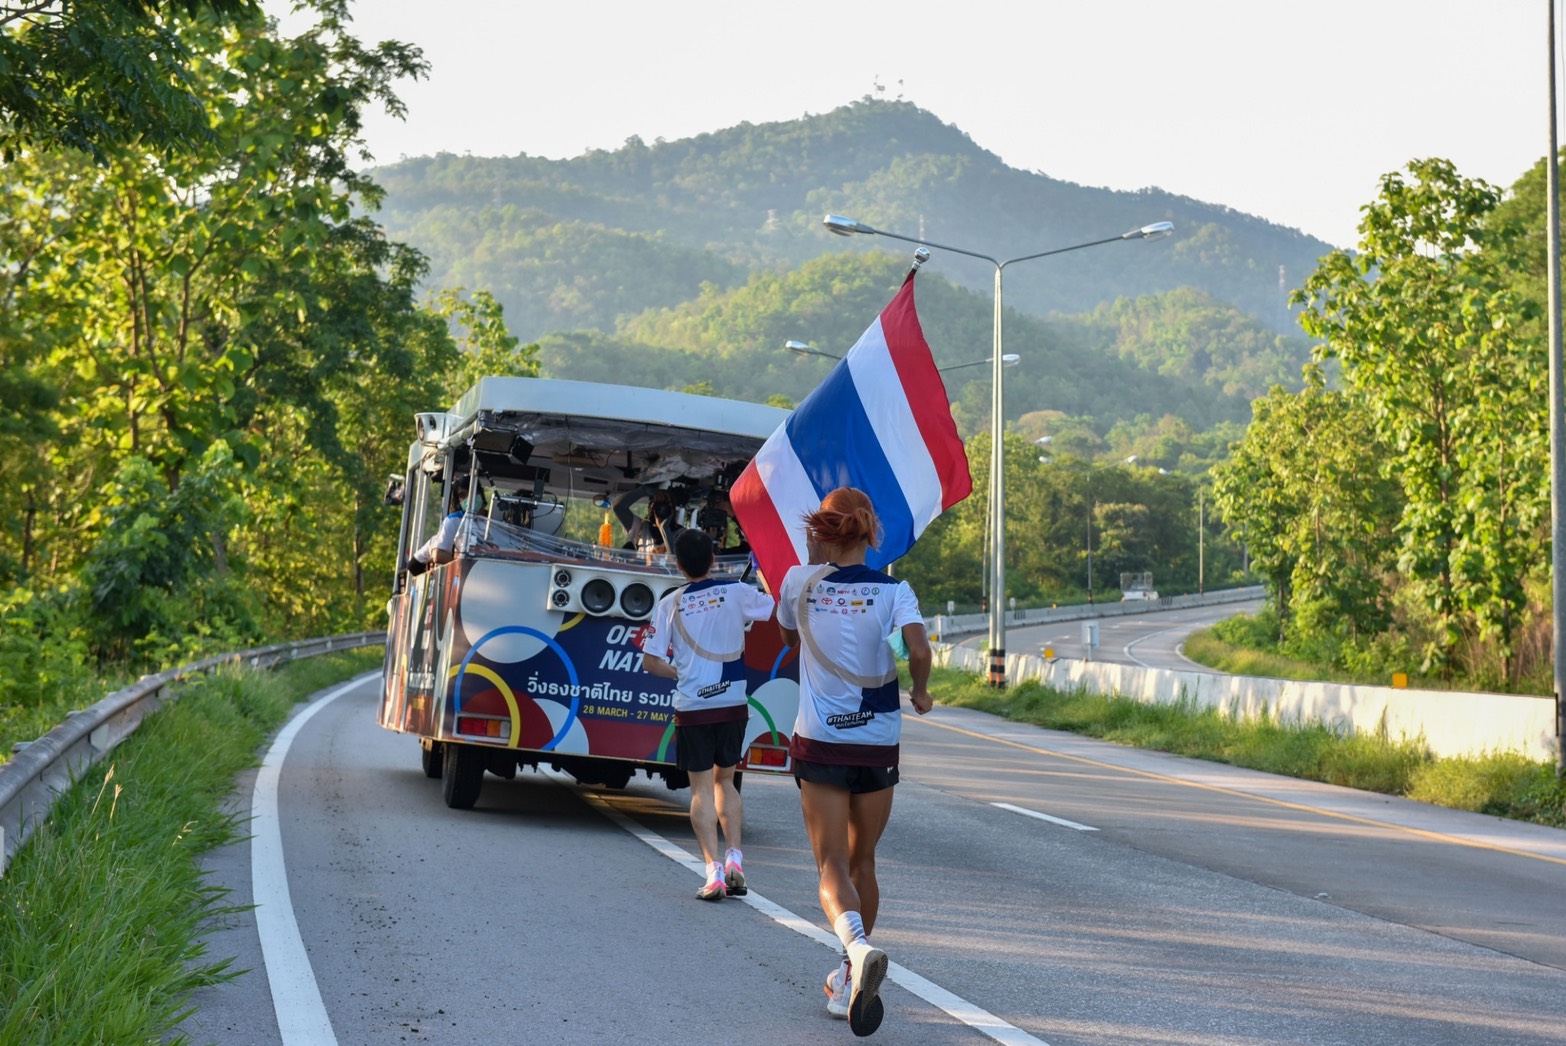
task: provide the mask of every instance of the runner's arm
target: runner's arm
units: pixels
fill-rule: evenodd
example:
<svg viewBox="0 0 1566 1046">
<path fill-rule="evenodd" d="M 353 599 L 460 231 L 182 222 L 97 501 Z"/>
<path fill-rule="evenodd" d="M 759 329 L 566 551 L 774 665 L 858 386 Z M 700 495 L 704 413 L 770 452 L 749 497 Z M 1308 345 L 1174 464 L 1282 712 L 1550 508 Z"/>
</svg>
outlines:
<svg viewBox="0 0 1566 1046">
<path fill-rule="evenodd" d="M 800 636 L 795 618 L 795 601 L 798 595 L 796 589 L 797 573 L 801 568 L 797 566 L 790 569 L 785 575 L 779 589 L 777 607 L 777 620 L 785 645 L 797 649 L 800 645 Z"/>
<path fill-rule="evenodd" d="M 654 676 L 666 679 L 677 680 L 678 673 L 674 666 L 662 658 L 652 654 L 644 652 L 642 664 L 645 669 Z"/>
<path fill-rule="evenodd" d="M 933 701 L 928 692 L 928 681 L 933 660 L 933 653 L 929 642 L 926 628 L 921 621 L 904 625 L 900 631 L 908 650 L 908 662 L 911 681 L 910 698 L 916 712 L 922 716 L 933 707 Z"/>
<path fill-rule="evenodd" d="M 747 585 L 743 594 L 742 609 L 744 617 L 749 621 L 763 621 L 772 616 L 776 604 L 773 598 L 768 594 L 752 588 Z"/>
</svg>

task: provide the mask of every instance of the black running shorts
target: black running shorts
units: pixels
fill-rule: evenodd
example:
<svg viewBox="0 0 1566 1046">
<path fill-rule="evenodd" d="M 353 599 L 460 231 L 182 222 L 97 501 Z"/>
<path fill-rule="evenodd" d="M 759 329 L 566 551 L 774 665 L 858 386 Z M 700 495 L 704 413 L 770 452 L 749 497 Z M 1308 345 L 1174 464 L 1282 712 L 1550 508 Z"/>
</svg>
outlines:
<svg viewBox="0 0 1566 1046">
<path fill-rule="evenodd" d="M 797 787 L 803 780 L 844 789 L 854 794 L 870 793 L 893 787 L 899 782 L 899 771 L 897 767 L 871 767 L 828 764 L 797 760 L 792 764 Z"/>
<path fill-rule="evenodd" d="M 748 720 L 741 719 L 723 722 L 676 727 L 676 764 L 679 769 L 688 772 L 703 772 L 718 767 L 733 767 L 739 763 Z"/>
</svg>

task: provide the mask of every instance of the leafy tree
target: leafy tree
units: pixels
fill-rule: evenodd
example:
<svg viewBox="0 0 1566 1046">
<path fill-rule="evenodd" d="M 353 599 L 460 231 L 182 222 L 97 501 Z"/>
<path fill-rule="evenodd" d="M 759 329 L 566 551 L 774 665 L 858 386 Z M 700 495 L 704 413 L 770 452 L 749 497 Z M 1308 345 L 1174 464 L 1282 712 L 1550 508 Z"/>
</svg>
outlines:
<svg viewBox="0 0 1566 1046">
<path fill-rule="evenodd" d="M 45 576 L 67 578 L 86 548 L 95 591 L 137 561 L 130 547 L 103 552 L 108 517 L 79 491 L 97 489 L 132 461 L 156 469 L 161 490 L 177 500 L 196 465 L 226 447 L 240 470 L 232 484 L 249 510 L 238 518 L 220 514 L 203 535 L 212 566 L 231 565 L 261 592 L 283 630 L 358 624 L 365 604 L 342 595 L 363 592 L 364 566 L 371 556 L 388 577 L 392 563 L 379 491 L 386 472 L 404 467 L 408 415 L 438 403 L 457 356 L 441 319 L 417 308 L 414 296 L 425 262 L 353 208 L 377 201 L 378 189 L 354 169 L 364 105 L 395 104 L 389 91 L 395 79 L 423 71 L 416 50 L 392 43 L 366 49 L 346 32 L 343 3 L 318 4 L 318 24 L 294 40 L 279 39 L 258 16 L 238 27 L 204 15 L 179 25 L 192 87 L 212 119 L 211 141 L 149 164 L 139 152 L 105 150 L 105 163 L 65 150 L 21 156 L 0 173 L 14 206 L 0 225 L 9 310 L 0 331 L 8 360 L 21 361 L 34 385 L 61 391 L 49 415 L 59 437 L 37 428 L 5 467 L 35 476 L 34 500 L 46 506 L 47 530 L 20 536 L 50 550 Z M 146 567 L 162 578 L 157 524 L 141 522 L 120 536 L 148 541 Z M 117 624 L 101 649 L 123 653 L 125 636 L 161 625 L 146 615 Z M 42 463 L 23 463 L 42 434 Z M 138 471 L 136 489 L 153 489 Z"/>
<path fill-rule="evenodd" d="M 89 613 L 93 648 L 100 661 L 126 661 L 134 653 L 155 664 L 163 653 L 182 650 L 184 637 L 204 634 L 245 644 L 259 635 L 253 611 L 216 554 L 211 535 L 228 531 L 237 521 L 243 505 L 237 495 L 237 471 L 226 444 L 216 444 L 178 488 L 169 488 L 151 461 L 140 457 L 126 458 L 94 513 L 103 517 L 97 540 L 87 555 L 82 576 Z"/>
<path fill-rule="evenodd" d="M 449 400 L 453 403 L 480 379 L 487 376 L 510 376 L 537 377 L 540 371 L 537 343 L 519 348 L 520 340 L 510 333 L 505 321 L 502 306 L 489 291 L 479 290 L 464 298 L 462 289 L 446 289 L 436 296 L 435 311 L 454 327 L 460 362 L 446 386 Z"/>
<path fill-rule="evenodd" d="M 1094 588 L 1099 592 L 1116 587 L 1120 570 L 1158 572 L 1161 587 L 1173 592 L 1195 590 L 1197 541 L 1193 486 L 1189 478 L 1120 462 L 1099 465 L 1067 457 L 1040 463 L 1036 445 L 1018 433 L 1006 434 L 1006 597 L 1028 605 L 1085 598 L 1087 591 L 1087 540 L 1092 528 Z M 899 572 L 913 580 L 923 599 L 938 606 L 949 600 L 965 605 L 979 605 L 983 593 L 987 553 L 989 436 L 980 434 L 966 443 L 975 489 L 967 499 L 934 522 L 898 566 Z"/>
<path fill-rule="evenodd" d="M 1528 570 L 1543 557 L 1540 530 L 1547 441 L 1541 404 L 1547 372 L 1539 346 L 1516 337 L 1519 306 L 1509 291 L 1510 277 L 1503 267 L 1510 226 L 1487 224 L 1502 194 L 1483 182 L 1464 178 L 1445 160 L 1421 160 L 1383 178 L 1380 197 L 1365 208 L 1358 253 L 1329 254 L 1296 296 L 1306 331 L 1325 340 L 1320 356 L 1342 360 L 1344 379 L 1370 410 L 1378 437 L 1396 451 L 1387 463 L 1403 489 L 1401 568 L 1419 588 L 1439 623 L 1439 636 L 1425 649 L 1426 666 L 1446 665 L 1469 629 L 1509 660 L 1524 614 Z"/>
<path fill-rule="evenodd" d="M 225 25 L 253 22 L 261 7 L 252 0 L 10 0 L 0 4 L 0 158 L 9 163 L 23 150 L 66 148 L 85 151 L 100 163 L 120 148 L 143 145 L 171 154 L 211 143 L 209 117 L 192 67 L 193 53 L 179 30 L 182 19 L 204 17 Z"/>
<path fill-rule="evenodd" d="M 1392 616 L 1385 584 L 1396 563 L 1395 527 L 1402 501 L 1395 483 L 1382 473 L 1387 454 L 1379 440 L 1371 413 L 1352 396 L 1327 389 L 1319 367 L 1309 369 L 1307 389 L 1295 395 L 1280 388 L 1254 403 L 1254 419 L 1228 461 L 1213 468 L 1214 503 L 1235 539 L 1244 543 L 1253 569 L 1267 581 L 1279 617 L 1283 646 L 1300 654 L 1340 662 L 1344 649 L 1386 630 Z"/>
</svg>

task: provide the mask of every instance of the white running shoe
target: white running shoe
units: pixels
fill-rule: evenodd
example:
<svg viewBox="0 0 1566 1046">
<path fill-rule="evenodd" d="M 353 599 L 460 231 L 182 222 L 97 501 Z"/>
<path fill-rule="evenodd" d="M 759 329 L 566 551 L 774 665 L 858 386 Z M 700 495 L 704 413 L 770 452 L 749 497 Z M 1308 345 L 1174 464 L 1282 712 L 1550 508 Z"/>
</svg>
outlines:
<svg viewBox="0 0 1566 1046">
<path fill-rule="evenodd" d="M 718 901 L 724 898 L 726 892 L 724 867 L 723 863 L 713 862 L 707 866 L 707 877 L 703 887 L 698 891 L 697 898 L 706 901 Z"/>
<path fill-rule="evenodd" d="M 862 940 L 847 947 L 848 957 L 851 967 L 848 1021 L 854 1034 L 861 1037 L 870 1035 L 880 1026 L 884 1013 L 884 1006 L 879 996 L 879 990 L 888 970 L 888 959 L 885 952 Z"/>
<path fill-rule="evenodd" d="M 827 997 L 827 1011 L 834 1017 L 847 1020 L 849 1010 L 849 966 L 845 959 L 830 972 L 823 987 Z"/>
<path fill-rule="evenodd" d="M 730 857 L 725 860 L 725 883 L 728 894 L 736 896 L 742 896 L 748 893 L 746 878 L 741 863 Z"/>
</svg>

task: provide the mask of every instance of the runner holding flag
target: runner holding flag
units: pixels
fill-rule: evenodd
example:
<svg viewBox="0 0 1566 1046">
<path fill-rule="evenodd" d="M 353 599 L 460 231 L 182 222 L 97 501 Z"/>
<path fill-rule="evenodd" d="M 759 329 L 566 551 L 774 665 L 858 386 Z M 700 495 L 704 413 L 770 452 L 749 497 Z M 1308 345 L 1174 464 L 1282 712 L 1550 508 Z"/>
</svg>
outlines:
<svg viewBox="0 0 1566 1046">
<path fill-rule="evenodd" d="M 790 568 L 781 586 L 776 616 L 786 642 L 800 648 L 800 705 L 790 749 L 804 820 L 818 868 L 820 904 L 844 948 L 844 959 L 825 981 L 829 1013 L 847 1018 L 855 1035 L 868 1036 L 881 1024 L 884 1008 L 878 992 L 888 968 L 887 954 L 868 940 L 878 914 L 880 897 L 874 855 L 892 808 L 893 788 L 899 780 L 900 705 L 897 666 L 886 636 L 898 631 L 909 649 L 910 701 L 917 714 L 927 714 L 933 703 L 927 689 L 932 653 L 915 594 L 907 583 L 866 566 L 866 553 L 876 544 L 881 525 L 865 493 L 843 487 L 830 493 L 806 520 L 810 563 Z"/>
<path fill-rule="evenodd" d="M 855 1035 L 868 1036 L 881 1025 L 885 1008 L 878 992 L 889 968 L 887 954 L 868 940 L 880 910 L 875 850 L 890 816 L 898 769 L 901 711 L 896 663 L 886 637 L 898 633 L 909 651 L 910 703 L 921 716 L 933 706 L 926 686 L 933 656 L 912 587 L 878 569 L 900 558 L 935 517 L 971 492 L 971 478 L 939 375 L 916 318 L 911 271 L 899 292 L 845 358 L 767 442 L 731 490 L 731 502 L 769 586 L 778 594 L 777 618 L 786 643 L 800 649 L 800 704 L 790 748 L 804 819 L 818 868 L 820 904 L 844 948 L 844 958 L 825 980 L 829 1013 L 847 1018 Z"/>
</svg>

